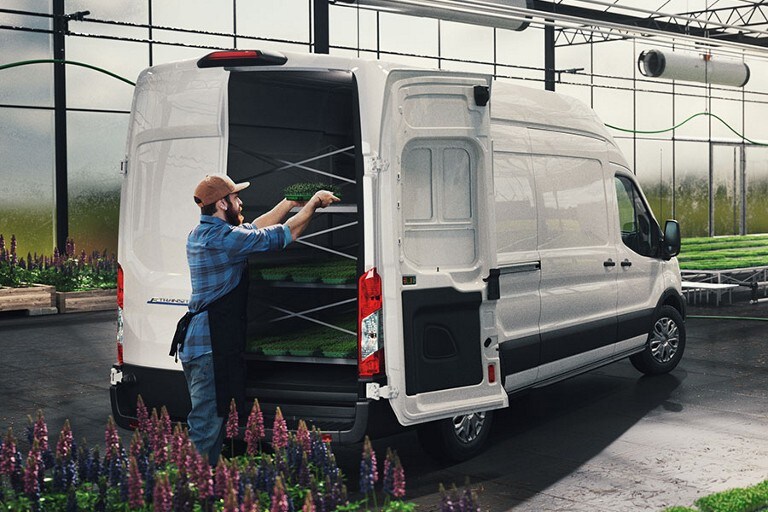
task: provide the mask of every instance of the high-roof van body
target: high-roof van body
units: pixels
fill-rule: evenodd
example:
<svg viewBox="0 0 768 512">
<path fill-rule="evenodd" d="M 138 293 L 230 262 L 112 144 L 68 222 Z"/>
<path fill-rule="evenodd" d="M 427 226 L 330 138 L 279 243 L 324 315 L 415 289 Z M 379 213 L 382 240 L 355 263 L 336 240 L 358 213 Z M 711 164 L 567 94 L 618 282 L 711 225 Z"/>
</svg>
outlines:
<svg viewBox="0 0 768 512">
<path fill-rule="evenodd" d="M 185 237 L 199 221 L 199 210 L 191 198 L 195 185 L 207 174 L 222 174 L 253 184 L 241 194 L 247 220 L 262 214 L 282 198 L 285 187 L 297 182 L 319 182 L 337 187 L 343 202 L 318 212 L 307 232 L 284 251 L 251 257 L 248 349 L 248 397 L 258 398 L 267 416 L 279 406 L 289 421 L 308 420 L 337 440 L 356 442 L 368 433 L 417 424 L 427 447 L 450 458 L 466 458 L 477 451 L 487 436 L 492 411 L 507 406 L 510 393 L 551 383 L 626 357 L 645 373 L 663 373 L 677 366 L 685 345 L 684 304 L 677 261 L 680 228 L 670 220 L 662 231 L 618 147 L 591 109 L 563 95 L 502 83 L 480 74 L 402 68 L 376 61 L 320 55 L 249 52 L 217 52 L 202 59 L 155 66 L 139 75 L 134 98 L 123 172 L 118 260 L 120 264 L 118 362 L 112 370 L 111 403 L 119 425 L 133 425 L 138 394 L 149 407 L 167 406 L 173 419 L 184 420 L 190 406 L 181 367 L 167 354 L 176 323 L 184 313 L 191 288 L 185 253 Z"/>
</svg>

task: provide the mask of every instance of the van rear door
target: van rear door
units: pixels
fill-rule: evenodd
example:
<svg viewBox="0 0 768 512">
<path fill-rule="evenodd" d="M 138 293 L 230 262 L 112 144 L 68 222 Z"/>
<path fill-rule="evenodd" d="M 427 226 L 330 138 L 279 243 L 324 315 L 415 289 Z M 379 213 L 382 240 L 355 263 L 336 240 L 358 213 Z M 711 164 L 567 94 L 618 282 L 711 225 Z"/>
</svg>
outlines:
<svg viewBox="0 0 768 512">
<path fill-rule="evenodd" d="M 489 109 L 490 79 L 485 76 L 433 72 L 393 71 L 388 78 L 384 108 L 381 155 L 389 165 L 388 190 L 394 200 L 394 218 L 381 223 L 395 222 L 390 231 L 396 238 L 396 260 L 384 270 L 393 269 L 397 279 L 384 278 L 385 295 L 395 295 L 397 307 L 391 307 L 384 301 L 387 382 L 398 391 L 390 394 L 393 410 L 402 424 L 406 425 L 507 406 L 507 396 L 502 386 L 495 325 L 495 302 L 487 300 L 487 278 L 495 263 L 492 158 Z"/>
</svg>

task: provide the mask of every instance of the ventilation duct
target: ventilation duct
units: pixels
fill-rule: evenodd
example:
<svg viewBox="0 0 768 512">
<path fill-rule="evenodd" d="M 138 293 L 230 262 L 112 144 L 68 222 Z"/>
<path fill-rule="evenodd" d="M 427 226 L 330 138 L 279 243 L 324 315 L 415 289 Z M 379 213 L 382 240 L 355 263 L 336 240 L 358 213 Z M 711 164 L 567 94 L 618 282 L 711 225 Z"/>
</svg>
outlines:
<svg viewBox="0 0 768 512">
<path fill-rule="evenodd" d="M 498 15 L 494 9 L 508 7 L 533 9 L 533 0 L 488 0 L 482 3 L 488 4 L 488 8 L 472 6 L 460 7 L 453 9 L 445 8 L 414 0 L 331 0 L 331 3 L 341 5 L 356 5 L 378 9 L 383 11 L 419 17 L 426 17 L 511 30 L 523 30 L 528 26 L 528 22 L 515 15 L 519 19 L 513 19 Z"/>
<path fill-rule="evenodd" d="M 749 68 L 746 63 L 735 61 L 722 61 L 713 59 L 710 55 L 681 55 L 674 52 L 655 50 L 642 51 L 638 59 L 638 68 L 643 75 L 649 77 L 688 81 L 739 87 L 745 86 L 751 76 Z"/>
</svg>

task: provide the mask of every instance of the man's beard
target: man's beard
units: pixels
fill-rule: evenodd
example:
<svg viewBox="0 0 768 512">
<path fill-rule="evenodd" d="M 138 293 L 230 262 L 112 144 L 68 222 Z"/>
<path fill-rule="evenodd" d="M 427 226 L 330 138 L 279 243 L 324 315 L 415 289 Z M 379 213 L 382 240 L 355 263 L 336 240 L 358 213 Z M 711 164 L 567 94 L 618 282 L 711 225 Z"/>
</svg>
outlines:
<svg viewBox="0 0 768 512">
<path fill-rule="evenodd" d="M 224 212 L 225 214 L 226 221 L 230 224 L 234 226 L 240 226 L 243 222 L 244 218 L 239 211 L 236 211 L 235 205 L 230 201 L 229 197 L 226 197 L 226 201 L 228 205 L 228 209 Z"/>
</svg>

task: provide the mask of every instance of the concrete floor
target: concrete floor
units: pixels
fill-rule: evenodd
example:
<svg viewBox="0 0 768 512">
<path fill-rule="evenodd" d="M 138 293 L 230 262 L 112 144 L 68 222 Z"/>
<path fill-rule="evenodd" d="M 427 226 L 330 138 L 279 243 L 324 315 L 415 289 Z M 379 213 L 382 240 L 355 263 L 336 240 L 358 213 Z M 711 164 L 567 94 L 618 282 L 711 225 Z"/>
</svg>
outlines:
<svg viewBox="0 0 768 512">
<path fill-rule="evenodd" d="M 439 483 L 461 485 L 468 479 L 472 487 L 481 488 L 480 501 L 484 511 L 609 511 L 660 510 L 669 505 L 691 505 L 698 497 L 732 487 L 752 485 L 768 478 L 768 323 L 751 320 L 689 318 L 688 345 L 681 365 L 670 375 L 643 378 L 626 360 L 511 400 L 510 407 L 496 414 L 489 449 L 469 462 L 448 466 L 435 463 L 420 449 L 414 431 L 375 441 L 374 445 L 381 461 L 387 445 L 397 450 L 406 470 L 408 498 L 417 501 L 422 511 L 437 509 Z M 91 445 L 102 442 L 109 407 L 109 369 L 114 359 L 115 314 L 108 312 L 30 318 L 0 315 L 0 431 L 10 426 L 22 438 L 27 416 L 43 408 L 53 441 L 66 418 L 70 418 L 77 441 L 85 437 Z M 768 304 L 749 305 L 739 302 L 717 308 L 690 308 L 691 315 L 719 315 L 768 318 Z M 343 471 L 349 476 L 350 489 L 355 489 L 360 446 L 336 446 L 335 451 Z M 123 438 L 127 443 L 131 433 L 124 432 Z"/>
</svg>

